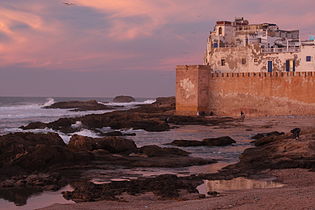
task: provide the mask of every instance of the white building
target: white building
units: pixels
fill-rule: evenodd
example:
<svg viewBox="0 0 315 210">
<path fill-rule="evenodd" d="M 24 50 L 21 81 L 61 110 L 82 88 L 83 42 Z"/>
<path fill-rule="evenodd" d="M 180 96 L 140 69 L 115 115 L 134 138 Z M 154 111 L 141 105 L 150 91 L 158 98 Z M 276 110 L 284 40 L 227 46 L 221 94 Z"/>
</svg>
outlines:
<svg viewBox="0 0 315 210">
<path fill-rule="evenodd" d="M 214 71 L 221 72 L 250 72 L 297 71 L 303 72 L 308 71 L 315 71 L 315 40 L 300 41 L 299 30 L 288 31 L 282 30 L 275 24 L 266 23 L 258 24 L 251 24 L 243 18 L 236 18 L 234 22 L 226 21 L 217 21 L 215 26 L 208 39 L 206 54 L 204 60 L 204 64 L 210 66 Z"/>
</svg>

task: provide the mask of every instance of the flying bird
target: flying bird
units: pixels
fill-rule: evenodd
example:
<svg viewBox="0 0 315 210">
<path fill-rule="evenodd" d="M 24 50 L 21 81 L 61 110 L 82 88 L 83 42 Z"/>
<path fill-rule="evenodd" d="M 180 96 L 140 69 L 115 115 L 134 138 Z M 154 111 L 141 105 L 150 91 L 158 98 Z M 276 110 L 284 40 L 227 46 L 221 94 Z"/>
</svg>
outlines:
<svg viewBox="0 0 315 210">
<path fill-rule="evenodd" d="M 64 2 L 65 5 L 70 6 L 74 5 L 74 3 L 70 2 Z"/>
</svg>

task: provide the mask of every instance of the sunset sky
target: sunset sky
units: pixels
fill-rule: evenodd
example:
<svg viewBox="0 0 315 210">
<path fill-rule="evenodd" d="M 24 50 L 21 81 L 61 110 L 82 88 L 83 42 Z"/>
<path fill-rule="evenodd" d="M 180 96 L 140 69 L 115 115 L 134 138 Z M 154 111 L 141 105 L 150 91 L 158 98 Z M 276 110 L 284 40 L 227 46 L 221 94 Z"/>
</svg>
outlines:
<svg viewBox="0 0 315 210">
<path fill-rule="evenodd" d="M 266 1 L 254 0 L 104 0 L 1 0 L 0 5 L 0 96 L 113 96 L 121 94 L 148 97 L 175 95 L 175 64 L 201 64 L 208 34 L 213 27 L 216 20 L 231 20 L 235 17 L 244 17 L 252 23 L 270 22 L 276 23 L 283 29 L 300 29 L 303 39 L 315 33 L 314 0 L 272 0 Z M 69 6 L 63 3 L 66 1 L 74 4 Z"/>
</svg>

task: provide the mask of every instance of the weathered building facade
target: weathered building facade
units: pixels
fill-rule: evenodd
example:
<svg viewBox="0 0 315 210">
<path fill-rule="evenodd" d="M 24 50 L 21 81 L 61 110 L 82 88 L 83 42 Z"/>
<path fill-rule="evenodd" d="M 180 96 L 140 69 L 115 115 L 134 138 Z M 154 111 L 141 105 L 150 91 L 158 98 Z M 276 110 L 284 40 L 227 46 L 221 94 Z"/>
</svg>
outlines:
<svg viewBox="0 0 315 210">
<path fill-rule="evenodd" d="M 226 21 L 218 21 L 208 39 L 207 48 L 204 60 L 204 64 L 210 66 L 214 71 L 223 72 L 279 72 L 284 71 L 288 72 L 297 71 L 313 71 L 315 68 L 315 44 L 314 40 L 300 41 L 299 30 L 290 31 L 280 30 L 276 24 L 265 23 L 261 24 L 251 24 L 242 18 L 238 18 L 234 22 Z"/>
<path fill-rule="evenodd" d="M 218 21 L 213 32 L 209 36 L 205 58 L 204 65 L 177 66 L 176 73 L 176 112 L 180 115 L 196 115 L 201 114 L 233 116 L 238 116 L 242 110 L 248 116 L 289 115 L 306 115 L 315 114 L 315 46 L 314 41 L 300 41 L 299 31 L 288 31 L 280 30 L 276 24 L 250 24 L 242 18 L 238 18 L 234 22 Z"/>
</svg>

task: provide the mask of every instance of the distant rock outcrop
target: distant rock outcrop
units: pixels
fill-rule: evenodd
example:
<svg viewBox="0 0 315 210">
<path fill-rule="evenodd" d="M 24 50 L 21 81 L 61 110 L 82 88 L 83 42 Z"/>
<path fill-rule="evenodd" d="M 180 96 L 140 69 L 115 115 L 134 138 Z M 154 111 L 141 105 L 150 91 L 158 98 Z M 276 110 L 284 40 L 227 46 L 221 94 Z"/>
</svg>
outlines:
<svg viewBox="0 0 315 210">
<path fill-rule="evenodd" d="M 136 99 L 130 96 L 116 96 L 113 100 L 113 102 L 118 103 L 128 103 L 136 101 L 134 100 Z"/>
<path fill-rule="evenodd" d="M 58 102 L 53 104 L 49 106 L 44 107 L 44 108 L 49 109 L 73 109 L 70 111 L 88 111 L 101 110 L 105 110 L 114 109 L 115 107 L 102 104 L 99 103 L 95 100 L 91 100 L 87 101 L 74 101 Z"/>
</svg>

